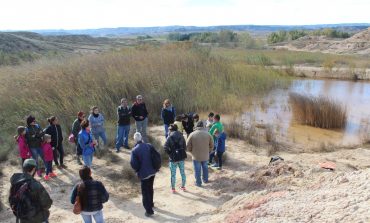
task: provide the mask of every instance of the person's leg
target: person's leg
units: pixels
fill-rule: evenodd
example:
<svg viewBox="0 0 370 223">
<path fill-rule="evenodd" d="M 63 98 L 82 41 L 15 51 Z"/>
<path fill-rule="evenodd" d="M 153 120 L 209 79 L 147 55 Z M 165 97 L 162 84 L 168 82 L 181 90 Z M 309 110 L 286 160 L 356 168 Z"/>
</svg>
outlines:
<svg viewBox="0 0 370 223">
<path fill-rule="evenodd" d="M 209 164 L 212 164 L 214 156 L 215 156 L 215 150 L 214 150 L 210 153 L 209 158 Z"/>
<path fill-rule="evenodd" d="M 142 134 L 143 134 L 142 129 L 143 121 L 136 121 L 136 132 L 138 132 Z"/>
<path fill-rule="evenodd" d="M 144 142 L 148 142 L 147 133 L 148 118 L 145 118 L 143 121 L 142 129 L 142 133 L 144 140 Z"/>
<path fill-rule="evenodd" d="M 150 179 L 146 179 L 141 181 L 142 197 L 142 202 L 145 209 L 148 214 L 151 214 L 153 212 L 152 209 L 152 203 L 150 201 Z"/>
<path fill-rule="evenodd" d="M 169 125 L 165 124 L 164 123 L 165 134 L 165 138 L 167 138 L 168 137 Z"/>
<path fill-rule="evenodd" d="M 169 164 L 171 175 L 171 189 L 174 190 L 176 185 L 176 174 L 177 164 L 173 162 L 169 162 Z"/>
<path fill-rule="evenodd" d="M 84 165 L 90 167 L 91 167 L 92 161 L 92 155 L 84 155 L 82 156 L 84 163 Z"/>
<path fill-rule="evenodd" d="M 201 178 L 201 163 L 199 161 L 193 160 L 194 171 L 195 175 L 196 183 L 197 186 L 201 186 L 202 183 Z"/>
<path fill-rule="evenodd" d="M 51 165 L 53 161 L 47 161 L 46 164 L 46 175 L 49 175 L 51 172 Z"/>
<path fill-rule="evenodd" d="M 151 176 L 153 177 L 149 178 L 149 200 L 150 198 L 149 202 L 151 209 L 151 213 L 154 213 L 153 209 L 154 205 L 154 188 L 153 188 L 155 176 Z"/>
<path fill-rule="evenodd" d="M 119 151 L 123 144 L 124 131 L 124 127 L 122 126 L 117 126 L 116 144 L 116 150 Z"/>
<path fill-rule="evenodd" d="M 104 223 L 103 211 L 101 210 L 99 211 L 94 215 L 93 216 L 94 219 L 96 223 Z"/>
<path fill-rule="evenodd" d="M 222 161 L 222 157 L 224 153 L 222 152 L 217 152 L 218 162 L 218 167 L 222 168 L 222 163 L 223 165 Z"/>
<path fill-rule="evenodd" d="M 38 170 L 39 169 L 38 160 L 38 154 L 39 154 L 37 150 L 37 148 L 30 148 L 32 158 L 36 161 L 36 169 Z"/>
<path fill-rule="evenodd" d="M 208 168 L 207 161 L 202 161 L 201 163 L 202 169 L 202 173 L 203 181 L 204 183 L 208 183 Z"/>
<path fill-rule="evenodd" d="M 101 137 L 105 147 L 107 144 L 107 139 L 105 130 L 100 133 L 100 137 Z"/>
<path fill-rule="evenodd" d="M 126 125 L 125 127 L 124 125 L 124 134 L 123 132 L 124 141 L 123 143 L 126 148 L 129 148 L 128 143 L 129 134 L 130 130 L 130 125 Z"/>
<path fill-rule="evenodd" d="M 82 163 L 80 159 L 81 159 L 82 151 L 82 150 L 79 144 L 76 142 L 76 155 L 77 163 L 80 165 L 82 165 Z"/>
<path fill-rule="evenodd" d="M 92 223 L 92 216 L 91 215 L 87 215 L 81 214 L 81 216 L 83 219 L 84 223 Z"/>
<path fill-rule="evenodd" d="M 56 146 L 53 151 L 53 156 L 55 165 L 59 166 L 58 157 L 58 150 Z"/>
<path fill-rule="evenodd" d="M 64 148 L 62 144 L 58 146 L 59 157 L 59 161 L 60 165 L 64 165 Z"/>
<path fill-rule="evenodd" d="M 180 172 L 182 180 L 182 187 L 185 187 L 186 182 L 185 167 L 185 161 L 180 161 L 178 165 L 179 165 Z"/>
</svg>

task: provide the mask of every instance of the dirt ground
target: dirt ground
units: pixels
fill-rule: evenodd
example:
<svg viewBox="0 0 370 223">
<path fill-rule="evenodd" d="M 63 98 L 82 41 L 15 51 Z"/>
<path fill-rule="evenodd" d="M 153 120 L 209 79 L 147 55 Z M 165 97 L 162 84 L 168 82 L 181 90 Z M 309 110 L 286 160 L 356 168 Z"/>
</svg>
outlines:
<svg viewBox="0 0 370 223">
<path fill-rule="evenodd" d="M 225 165 L 222 171 L 210 169 L 210 183 L 206 184 L 201 188 L 195 187 L 191 159 L 186 160 L 187 187 L 188 191 L 174 194 L 170 193 L 170 177 L 169 168 L 163 167 L 156 176 L 154 186 L 155 215 L 151 218 L 145 217 L 141 202 L 140 185 L 138 181 L 134 182 L 123 178 L 119 175 L 114 177 L 114 173 L 118 173 L 128 166 L 130 151 L 124 151 L 118 154 L 119 158 L 115 162 L 94 158 L 93 164 L 93 177 L 103 182 L 110 193 L 110 199 L 104 206 L 104 215 L 107 223 L 130 222 L 365 222 L 370 222 L 370 155 L 369 145 L 349 150 L 338 148 L 335 152 L 323 153 L 287 153 L 282 149 L 278 154 L 285 160 L 276 162 L 272 165 L 268 165 L 270 158 L 266 154 L 266 148 L 256 147 L 239 140 L 228 140 Z M 54 202 L 51 211 L 50 222 L 82 223 L 81 217 L 72 213 L 72 205 L 69 201 L 71 189 L 79 180 L 77 171 L 79 167 L 72 156 L 66 156 L 67 170 L 56 170 L 58 177 L 48 182 L 40 180 L 50 194 Z M 12 174 L 19 171 L 21 167 L 13 165 L 8 161 L 1 164 L 3 174 L 0 178 L 1 200 L 4 207 L 0 214 L 0 222 L 6 223 L 16 221 L 8 207 L 7 198 L 10 185 L 8 180 Z M 162 127 L 151 127 L 150 134 L 163 142 L 164 138 Z M 319 163 L 329 161 L 336 163 L 336 169 L 332 171 L 320 168 Z M 181 180 L 178 173 L 178 187 Z"/>
</svg>

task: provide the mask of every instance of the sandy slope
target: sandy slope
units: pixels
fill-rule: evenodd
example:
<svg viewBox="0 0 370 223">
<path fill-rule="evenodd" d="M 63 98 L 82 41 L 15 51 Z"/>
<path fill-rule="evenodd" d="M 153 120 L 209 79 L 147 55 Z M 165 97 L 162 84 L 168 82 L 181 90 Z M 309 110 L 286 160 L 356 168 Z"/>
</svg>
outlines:
<svg viewBox="0 0 370 223">
<path fill-rule="evenodd" d="M 168 168 L 164 167 L 156 177 L 155 184 L 155 216 L 149 219 L 144 216 L 144 210 L 141 204 L 141 196 L 137 196 L 139 189 L 139 183 L 131 183 L 126 180 L 109 178 L 109 174 L 120 171 L 128 162 L 129 152 L 119 153 L 120 161 L 114 163 L 101 159 L 94 159 L 95 167 L 93 171 L 94 177 L 104 182 L 111 196 L 110 200 L 104 207 L 104 214 L 107 222 L 251 222 L 336 222 L 369 222 L 370 212 L 366 207 L 370 207 L 369 165 L 370 150 L 365 148 L 353 150 L 342 150 L 332 153 L 308 154 L 288 154 L 283 152 L 279 154 L 285 158 L 285 162 L 270 167 L 266 165 L 269 161 L 264 148 L 256 148 L 243 142 L 231 139 L 227 143 L 228 149 L 225 170 L 215 172 L 211 170 L 210 177 L 211 183 L 206 185 L 202 188 L 195 187 L 191 161 L 186 162 L 188 192 L 180 192 L 171 195 L 169 185 L 170 181 Z M 78 181 L 77 172 L 78 167 L 71 157 L 67 157 L 68 170 L 61 172 L 57 170 L 59 177 L 49 182 L 42 182 L 50 193 L 54 201 L 50 222 L 82 222 L 80 217 L 72 214 L 72 206 L 69 202 L 69 196 L 72 186 Z M 12 173 L 18 171 L 18 166 L 12 166 L 8 163 L 2 164 L 4 175 L 1 179 L 1 199 L 5 206 L 5 211 L 0 212 L 0 222 L 14 222 L 14 218 L 8 209 L 6 200 L 9 187 L 8 180 Z M 323 170 L 318 167 L 318 162 L 329 160 L 337 163 L 337 170 L 333 172 Z M 163 141 L 162 127 L 153 127 L 150 133 Z"/>
</svg>

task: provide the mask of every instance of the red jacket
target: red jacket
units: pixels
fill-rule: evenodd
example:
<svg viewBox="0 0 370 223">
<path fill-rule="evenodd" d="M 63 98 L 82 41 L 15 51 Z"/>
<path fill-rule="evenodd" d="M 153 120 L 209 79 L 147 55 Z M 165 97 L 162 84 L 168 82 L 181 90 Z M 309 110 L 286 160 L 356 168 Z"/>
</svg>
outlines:
<svg viewBox="0 0 370 223">
<path fill-rule="evenodd" d="M 45 161 L 48 162 L 53 160 L 53 151 L 52 147 L 50 143 L 44 143 L 43 142 L 42 147 L 44 158 Z"/>
<path fill-rule="evenodd" d="M 19 152 L 20 157 L 24 159 L 27 159 L 31 157 L 31 153 L 29 148 L 26 142 L 25 136 L 21 135 L 17 140 Z"/>
</svg>

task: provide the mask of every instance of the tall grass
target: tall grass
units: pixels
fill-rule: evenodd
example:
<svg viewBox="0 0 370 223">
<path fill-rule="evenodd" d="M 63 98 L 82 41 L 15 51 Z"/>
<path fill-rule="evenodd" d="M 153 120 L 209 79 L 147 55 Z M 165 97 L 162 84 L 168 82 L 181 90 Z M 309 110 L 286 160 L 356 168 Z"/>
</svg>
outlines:
<svg viewBox="0 0 370 223">
<path fill-rule="evenodd" d="M 179 113 L 190 111 L 204 111 L 217 108 L 221 111 L 232 111 L 232 107 L 222 107 L 231 99 L 246 95 L 255 95 L 268 92 L 273 89 L 286 84 L 286 79 L 282 77 L 280 72 L 260 67 L 251 67 L 231 62 L 221 58 L 214 58 L 201 48 L 195 47 L 188 43 L 182 44 L 170 44 L 162 46 L 148 46 L 133 48 L 128 48 L 100 54 L 93 54 L 60 59 L 43 59 L 34 63 L 25 64 L 15 67 L 4 67 L 0 69 L 0 132 L 14 134 L 17 125 L 24 125 L 25 117 L 29 114 L 34 114 L 43 127 L 46 123 L 45 118 L 51 115 L 58 116 L 62 125 L 70 127 L 77 111 L 82 110 L 87 112 L 91 105 L 97 105 L 108 120 L 112 121 L 116 119 L 116 108 L 121 98 L 126 97 L 132 102 L 137 94 L 143 94 L 149 113 L 149 120 L 154 121 L 159 120 L 159 115 L 163 100 L 169 97 Z M 2 137 L 10 137 L 3 133 Z"/>
<path fill-rule="evenodd" d="M 309 125 L 315 127 L 328 129 L 339 128 L 344 128 L 346 124 L 347 116 L 347 111 L 345 106 L 334 100 L 323 96 L 316 97 L 309 95 L 304 95 L 296 93 L 290 93 L 290 102 L 292 106 L 294 115 L 297 121 L 298 121 L 302 124 Z"/>
</svg>

